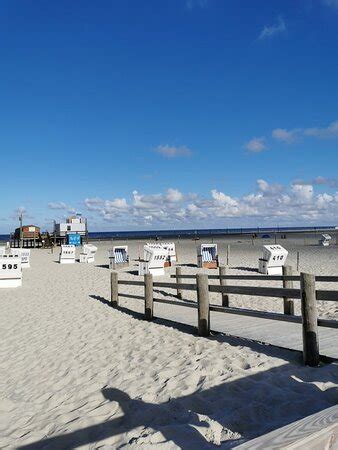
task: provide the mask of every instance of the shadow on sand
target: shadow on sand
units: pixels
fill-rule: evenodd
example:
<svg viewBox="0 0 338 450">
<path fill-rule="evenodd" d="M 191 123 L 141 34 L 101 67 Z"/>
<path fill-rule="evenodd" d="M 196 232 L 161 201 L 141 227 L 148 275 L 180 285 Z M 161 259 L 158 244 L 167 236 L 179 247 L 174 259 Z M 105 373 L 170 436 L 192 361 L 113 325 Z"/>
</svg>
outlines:
<svg viewBox="0 0 338 450">
<path fill-rule="evenodd" d="M 199 390 L 189 395 L 171 399 L 165 403 L 160 404 L 145 402 L 138 398 L 131 398 L 127 393 L 113 387 L 104 386 L 101 390 L 103 397 L 112 404 L 112 414 L 116 412 L 116 402 L 120 409 L 119 416 L 100 423 L 60 435 L 50 437 L 27 445 L 16 447 L 24 450 L 61 449 L 70 449 L 95 443 L 132 430 L 139 427 L 148 428 L 161 433 L 164 441 L 171 441 L 182 449 L 201 449 L 220 448 L 208 442 L 205 436 L 211 436 L 215 431 L 203 417 L 207 417 L 222 427 L 228 439 L 223 448 L 232 448 L 244 442 L 300 419 L 333 405 L 337 399 L 337 393 L 332 388 L 323 393 L 312 381 L 328 381 L 324 376 L 321 380 L 320 373 L 309 372 L 305 380 L 304 373 L 298 374 L 300 367 L 294 366 L 293 377 L 288 372 L 288 362 L 282 366 L 232 381 L 226 382 L 205 390 Z M 268 380 L 282 381 L 282 389 L 270 391 L 265 385 Z M 289 411 L 285 411 L 285 395 L 290 397 Z M 128 444 L 134 443 L 139 436 L 135 435 L 129 440 Z M 306 415 L 303 411 L 306 403 Z M 314 401 L 308 402 L 309 397 Z M 284 405 L 284 409 L 278 405 Z M 240 414 L 236 413 L 240 408 Z"/>
<path fill-rule="evenodd" d="M 195 392 L 175 398 L 171 398 L 165 403 L 156 403 L 146 402 L 139 398 L 132 398 L 125 392 L 112 386 L 105 386 L 100 390 L 105 400 L 112 403 L 112 415 L 116 414 L 120 416 L 100 423 L 17 447 L 24 450 L 61 449 L 70 449 L 88 445 L 128 432 L 140 427 L 149 428 L 162 434 L 164 441 L 170 441 L 182 449 L 202 449 L 220 448 L 206 440 L 206 436 L 216 436 L 212 423 L 222 427 L 223 431 L 219 436 L 219 440 L 226 439 L 221 448 L 232 448 L 244 442 L 317 412 L 337 403 L 338 393 L 335 387 L 321 391 L 321 383 L 329 382 L 338 383 L 334 374 L 319 368 L 304 368 L 301 363 L 300 352 L 283 350 L 244 339 L 217 333 L 207 338 L 236 347 L 248 347 L 254 351 L 278 358 L 279 366 L 264 370 L 247 371 L 247 376 L 240 378 L 231 378 L 220 384 L 204 390 L 197 386 Z M 155 323 L 174 328 L 185 333 L 196 334 L 195 327 L 163 319 L 155 319 Z M 119 306 L 117 310 L 127 314 L 138 320 L 144 320 L 144 315 Z M 102 297 L 91 294 L 90 298 L 110 307 L 110 302 Z M 136 443 L 139 435 L 135 434 L 126 445 Z M 147 444 L 147 449 L 151 446 L 156 448 L 156 444 Z"/>
</svg>

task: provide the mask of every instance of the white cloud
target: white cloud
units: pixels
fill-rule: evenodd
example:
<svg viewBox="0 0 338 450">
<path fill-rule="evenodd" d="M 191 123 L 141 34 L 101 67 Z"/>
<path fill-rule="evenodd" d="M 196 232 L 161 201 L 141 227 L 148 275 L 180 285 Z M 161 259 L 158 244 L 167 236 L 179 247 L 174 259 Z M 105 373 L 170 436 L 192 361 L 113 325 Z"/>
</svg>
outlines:
<svg viewBox="0 0 338 450">
<path fill-rule="evenodd" d="M 332 178 L 320 176 L 318 176 L 313 179 L 309 181 L 297 180 L 293 183 L 296 184 L 307 184 L 323 186 L 328 186 L 332 188 L 334 188 L 338 187 L 338 178 Z"/>
<path fill-rule="evenodd" d="M 108 209 L 128 209 L 128 205 L 126 199 L 124 198 L 116 198 L 112 200 L 107 200 L 105 203 L 105 208 Z"/>
<path fill-rule="evenodd" d="M 338 10 L 338 0 L 323 0 L 323 3 L 328 6 L 335 8 L 337 8 Z"/>
<path fill-rule="evenodd" d="M 336 138 L 338 137 L 338 120 L 333 122 L 327 127 L 321 128 L 307 128 L 303 130 L 304 137 L 305 136 L 307 136 L 321 138 L 323 139 Z"/>
<path fill-rule="evenodd" d="M 222 192 L 220 192 L 215 189 L 214 188 L 211 192 L 212 197 L 215 202 L 220 205 L 236 206 L 238 205 L 238 202 L 234 199 L 231 197 L 227 195 Z"/>
<path fill-rule="evenodd" d="M 319 194 L 317 198 L 316 204 L 319 209 L 325 209 L 329 207 L 331 203 L 334 199 L 334 197 L 326 193 L 322 194 Z"/>
<path fill-rule="evenodd" d="M 296 141 L 298 136 L 299 130 L 297 129 L 293 130 L 289 130 L 281 128 L 277 128 L 272 131 L 272 137 L 277 140 L 287 143 L 292 143 Z"/>
<path fill-rule="evenodd" d="M 303 137 L 314 137 L 319 139 L 323 139 L 338 138 L 338 120 L 332 122 L 326 127 L 296 128 L 288 130 L 284 128 L 277 128 L 272 131 L 272 137 L 277 140 L 282 141 L 286 143 L 293 143 Z"/>
<path fill-rule="evenodd" d="M 86 198 L 84 202 L 88 210 L 93 211 L 101 210 L 104 203 L 104 200 L 103 200 L 99 198 Z"/>
<path fill-rule="evenodd" d="M 49 202 L 48 204 L 48 208 L 56 210 L 65 210 L 69 208 L 67 204 L 63 202 Z"/>
<path fill-rule="evenodd" d="M 248 143 L 245 144 L 245 148 L 250 152 L 254 153 L 258 153 L 263 151 L 266 150 L 267 146 L 266 148 L 265 138 L 263 137 L 258 137 L 260 138 L 255 138 L 251 139 Z"/>
<path fill-rule="evenodd" d="M 288 144 L 292 144 L 306 138 L 329 139 L 333 139 L 338 138 L 338 120 L 332 122 L 326 127 L 292 128 L 294 129 L 278 128 L 272 130 L 271 134 L 272 138 L 278 141 Z M 255 137 L 244 146 L 248 151 L 253 152 L 260 152 L 268 148 L 267 147 L 265 136 L 257 138 Z"/>
<path fill-rule="evenodd" d="M 259 179 L 256 181 L 258 190 L 262 192 L 266 195 L 273 195 L 278 193 L 282 191 L 283 189 L 283 187 L 281 185 L 277 184 L 270 184 L 264 180 L 263 179 Z"/>
<path fill-rule="evenodd" d="M 282 33 L 286 31 L 286 26 L 284 20 L 280 17 L 279 16 L 277 23 L 273 25 L 269 26 L 264 26 L 264 27 L 259 36 L 259 40 L 270 38 L 278 34 Z"/>
<path fill-rule="evenodd" d="M 207 5 L 208 1 L 209 0 L 185 0 L 185 5 L 188 10 L 191 10 L 196 7 L 204 7 Z"/>
<path fill-rule="evenodd" d="M 174 202 L 172 203 L 181 202 L 183 199 L 183 195 L 179 190 L 170 188 L 167 190 L 166 199 L 170 202 Z"/>
<path fill-rule="evenodd" d="M 188 157 L 192 155 L 192 150 L 185 146 L 179 146 L 161 145 L 153 150 L 157 153 L 167 158 Z"/>
<path fill-rule="evenodd" d="M 338 216 L 338 192 L 322 192 L 322 181 L 327 180 L 323 177 L 317 177 L 318 184 L 311 184 L 303 182 L 295 182 L 287 186 L 268 182 L 264 179 L 258 179 L 256 183 L 256 189 L 240 197 L 234 197 L 228 193 L 217 189 L 212 189 L 208 195 L 186 194 L 174 188 L 170 188 L 163 193 L 143 194 L 135 190 L 129 198 L 115 198 L 111 199 L 87 198 L 84 202 L 87 209 L 99 219 L 110 224 L 115 227 L 119 226 L 123 228 L 127 225 L 133 228 L 148 226 L 156 228 L 169 227 L 183 228 L 196 226 L 205 227 L 217 226 L 224 227 L 232 220 L 240 221 L 253 226 L 262 223 L 273 225 L 280 223 L 287 225 L 301 223 L 323 224 L 328 223 L 334 224 Z M 316 186 L 320 186 L 321 192 L 315 192 Z"/>
<path fill-rule="evenodd" d="M 298 184 L 294 184 L 292 187 L 292 192 L 293 196 L 296 201 L 296 203 L 298 203 L 302 204 L 311 202 L 311 201 L 313 197 L 314 190 L 312 185 Z"/>
<path fill-rule="evenodd" d="M 31 215 L 24 206 L 21 206 L 14 210 L 10 217 L 12 220 L 17 221 L 18 221 L 20 216 L 22 215 L 23 217 L 23 221 L 27 220 L 28 219 L 34 219 L 34 216 Z"/>
</svg>

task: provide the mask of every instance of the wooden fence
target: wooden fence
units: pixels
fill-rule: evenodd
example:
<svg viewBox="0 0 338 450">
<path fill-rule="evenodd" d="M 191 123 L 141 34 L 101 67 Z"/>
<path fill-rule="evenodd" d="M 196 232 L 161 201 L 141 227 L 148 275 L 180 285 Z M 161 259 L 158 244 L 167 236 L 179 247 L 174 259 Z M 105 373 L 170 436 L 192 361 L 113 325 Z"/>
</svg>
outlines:
<svg viewBox="0 0 338 450">
<path fill-rule="evenodd" d="M 197 326 L 199 335 L 207 337 L 210 333 L 210 311 L 290 322 L 302 324 L 303 340 L 303 356 L 304 364 L 311 366 L 317 366 L 319 362 L 318 326 L 333 328 L 338 328 L 338 321 L 318 318 L 317 300 L 332 301 L 338 301 L 338 291 L 316 290 L 316 281 L 325 282 L 338 282 L 338 276 L 316 276 L 309 274 L 292 275 L 292 269 L 288 266 L 283 269 L 283 276 L 233 275 L 227 275 L 224 267 L 219 267 L 219 275 L 209 275 L 201 272 L 195 275 L 183 275 L 181 267 L 176 267 L 176 275 L 171 275 L 176 279 L 176 283 L 159 281 L 154 282 L 151 274 L 144 275 L 144 281 L 128 280 L 118 280 L 118 272 L 111 272 L 111 303 L 114 308 L 119 306 L 119 297 L 142 300 L 145 302 L 145 317 L 148 321 L 154 318 L 154 302 L 180 306 L 198 309 L 198 322 Z M 283 298 L 284 314 L 229 307 L 229 294 Z M 182 300 L 182 290 L 192 290 L 197 292 L 197 302 L 185 300 L 184 302 L 180 301 L 154 298 L 153 288 L 165 288 L 174 290 L 177 298 Z M 228 280 L 273 280 L 282 281 L 284 287 L 265 287 L 229 285 Z M 125 294 L 119 292 L 119 285 L 140 286 L 144 288 L 144 296 Z M 220 293 L 222 297 L 222 306 L 210 304 L 209 297 L 210 292 Z M 294 316 L 294 299 L 301 299 L 301 316 Z M 219 280 L 220 285 L 209 284 L 209 280 Z M 298 289 L 293 287 L 293 280 L 301 284 Z M 192 281 L 189 283 L 183 283 L 184 278 Z"/>
</svg>

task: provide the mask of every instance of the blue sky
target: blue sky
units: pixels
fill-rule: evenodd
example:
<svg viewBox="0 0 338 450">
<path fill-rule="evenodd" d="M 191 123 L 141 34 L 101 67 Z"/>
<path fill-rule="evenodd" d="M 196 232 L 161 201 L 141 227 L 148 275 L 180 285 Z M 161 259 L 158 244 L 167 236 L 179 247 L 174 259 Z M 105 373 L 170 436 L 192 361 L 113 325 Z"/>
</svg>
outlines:
<svg viewBox="0 0 338 450">
<path fill-rule="evenodd" d="M 338 211 L 338 57 L 338 0 L 241 0 L 201 0 L 49 1 L 1 0 L 0 5 L 0 141 L 3 187 L 0 214 L 0 233 L 10 232 L 17 224 L 18 210 L 24 211 L 24 220 L 49 229 L 53 222 L 77 210 L 88 217 L 90 230 L 112 230 L 307 224 L 335 224 Z"/>
</svg>

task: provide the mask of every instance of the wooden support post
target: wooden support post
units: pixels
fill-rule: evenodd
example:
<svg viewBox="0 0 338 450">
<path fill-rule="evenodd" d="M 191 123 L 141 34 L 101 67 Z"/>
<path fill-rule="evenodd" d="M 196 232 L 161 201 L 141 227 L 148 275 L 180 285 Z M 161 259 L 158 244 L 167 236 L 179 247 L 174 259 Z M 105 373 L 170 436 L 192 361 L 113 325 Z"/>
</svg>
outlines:
<svg viewBox="0 0 338 450">
<path fill-rule="evenodd" d="M 319 362 L 319 351 L 318 332 L 317 315 L 318 317 L 316 299 L 315 276 L 311 274 L 301 273 L 300 276 L 301 303 L 302 317 L 303 341 L 303 360 L 305 365 L 312 366 L 318 366 Z"/>
<path fill-rule="evenodd" d="M 219 269 L 219 275 L 220 285 L 222 286 L 226 286 L 227 282 L 227 280 L 221 276 L 225 276 L 227 272 L 226 267 L 224 266 L 220 266 Z M 229 298 L 228 294 L 224 293 L 222 293 L 222 306 L 227 307 L 229 306 Z"/>
<path fill-rule="evenodd" d="M 299 266 L 300 258 L 300 254 L 298 250 L 297 253 L 297 272 L 299 272 Z"/>
<path fill-rule="evenodd" d="M 111 306 L 113 307 L 117 307 L 119 306 L 118 289 L 118 273 L 116 272 L 111 272 Z"/>
<path fill-rule="evenodd" d="M 178 266 L 176 266 L 176 283 L 181 283 L 182 281 L 183 280 L 179 277 L 182 275 L 182 267 Z M 182 290 L 178 288 L 177 291 L 177 298 L 182 299 Z"/>
<path fill-rule="evenodd" d="M 115 260 L 115 256 L 114 255 L 111 259 L 110 257 L 110 269 L 115 270 L 116 268 Z"/>
<path fill-rule="evenodd" d="M 208 275 L 204 274 L 196 274 L 197 288 L 198 313 L 198 332 L 200 336 L 209 336 L 210 332 L 210 317 L 209 300 L 209 296 Z"/>
<path fill-rule="evenodd" d="M 283 296 L 283 300 L 284 314 L 289 315 L 294 315 L 294 304 L 293 300 Z M 292 275 L 292 266 L 283 266 L 283 277 Z M 283 279 L 283 288 L 290 289 L 294 288 L 293 287 L 293 282 L 288 280 Z"/>
<path fill-rule="evenodd" d="M 227 248 L 226 263 L 227 266 L 229 266 L 230 256 L 230 246 L 228 243 Z"/>
<path fill-rule="evenodd" d="M 150 273 L 144 275 L 145 289 L 145 316 L 146 320 L 153 320 L 153 275 Z"/>
</svg>

